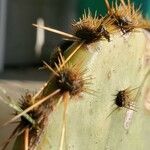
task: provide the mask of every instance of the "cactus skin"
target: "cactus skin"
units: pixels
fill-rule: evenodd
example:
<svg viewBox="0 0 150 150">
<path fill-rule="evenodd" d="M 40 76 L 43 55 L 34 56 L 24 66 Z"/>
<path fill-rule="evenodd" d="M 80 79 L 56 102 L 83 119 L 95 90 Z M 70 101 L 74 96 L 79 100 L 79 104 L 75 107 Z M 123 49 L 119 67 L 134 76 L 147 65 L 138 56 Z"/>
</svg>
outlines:
<svg viewBox="0 0 150 150">
<path fill-rule="evenodd" d="M 84 93 L 81 97 L 69 100 L 67 110 L 67 115 L 66 132 L 64 144 L 64 150 L 100 150 L 149 150 L 150 145 L 149 141 L 150 129 L 150 109 L 148 109 L 148 99 L 150 98 L 145 96 L 150 88 L 150 77 L 147 73 L 150 70 L 150 65 L 148 60 L 150 55 L 150 47 L 146 32 L 142 30 L 138 32 L 128 34 L 130 35 L 121 36 L 120 33 L 114 35 L 110 43 L 106 41 L 100 41 L 86 46 L 82 46 L 69 61 L 73 64 L 76 64 L 84 58 L 83 67 L 88 69 L 88 75 L 95 77 L 91 82 L 90 89 L 95 90 L 95 94 L 96 96 Z M 44 133 L 41 137 L 40 143 L 36 147 L 37 150 L 59 150 L 60 138 L 62 127 L 62 119 L 64 106 L 62 102 L 49 116 L 48 126 L 45 127 Z M 107 118 L 107 117 L 115 107 L 113 99 L 115 98 L 116 91 L 123 90 L 129 87 L 134 88 L 141 86 L 136 92 L 137 94 L 135 101 L 137 107 L 136 112 L 122 108 L 114 112 Z M 127 115 L 127 111 L 133 113 L 128 129 L 124 128 L 125 118 Z M 14 147 L 14 150 L 20 150 L 21 148 L 19 142 L 20 138 L 19 136 Z M 68 49 L 65 55 L 66 57 L 73 51 L 74 47 L 74 46 Z M 49 91 L 51 88 L 51 84 L 49 84 L 44 90 Z M 147 77 L 143 83 L 146 74 L 147 74 Z"/>
</svg>

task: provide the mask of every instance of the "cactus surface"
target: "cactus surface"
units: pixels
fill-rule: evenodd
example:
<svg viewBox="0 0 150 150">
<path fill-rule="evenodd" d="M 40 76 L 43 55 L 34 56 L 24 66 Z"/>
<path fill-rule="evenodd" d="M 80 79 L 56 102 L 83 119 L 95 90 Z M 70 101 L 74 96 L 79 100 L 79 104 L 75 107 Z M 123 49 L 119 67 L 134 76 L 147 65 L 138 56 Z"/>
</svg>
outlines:
<svg viewBox="0 0 150 150">
<path fill-rule="evenodd" d="M 149 105 L 148 106 L 149 100 L 148 94 L 150 86 L 150 80 L 149 71 L 150 67 L 147 57 L 150 52 L 149 46 L 149 42 L 143 30 L 126 36 L 115 35 L 110 43 L 106 41 L 94 43 L 86 47 L 82 46 L 70 60 L 71 64 L 76 64 L 83 58 L 84 62 L 81 67 L 87 68 L 88 74 L 94 77 L 89 88 L 94 91 L 93 94 L 85 93 L 80 97 L 69 100 L 66 114 L 67 118 L 66 127 L 65 143 L 63 149 L 77 150 L 79 149 L 84 150 L 88 150 L 92 149 L 96 150 L 100 149 L 105 150 L 105 149 L 120 150 L 128 149 L 137 150 L 148 150 L 150 145 L 148 139 L 150 131 L 149 124 L 150 126 Z M 39 150 L 43 149 L 46 150 L 50 149 L 55 150 L 59 149 L 61 130 L 62 128 L 64 103 L 60 103 L 49 116 L 48 126 L 46 128 L 40 142 L 36 148 Z M 133 88 L 139 87 L 133 93 L 134 100 L 136 111 L 124 108 L 120 108 L 112 113 L 111 113 L 116 106 L 114 101 L 116 92 L 128 88 L 128 87 Z M 67 54 L 74 49 L 74 45 L 65 53 Z M 15 150 L 19 148 L 14 148 Z"/>
</svg>

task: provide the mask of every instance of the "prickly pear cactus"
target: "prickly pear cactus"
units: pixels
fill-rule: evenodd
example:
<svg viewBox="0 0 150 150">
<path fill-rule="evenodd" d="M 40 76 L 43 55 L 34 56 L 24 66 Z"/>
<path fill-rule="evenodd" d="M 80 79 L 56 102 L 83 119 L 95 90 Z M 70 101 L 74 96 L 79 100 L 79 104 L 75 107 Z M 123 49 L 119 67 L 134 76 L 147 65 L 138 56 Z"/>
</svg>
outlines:
<svg viewBox="0 0 150 150">
<path fill-rule="evenodd" d="M 141 28 L 148 28 L 149 26 L 139 13 L 135 9 L 133 12 L 134 6 L 128 1 L 127 5 L 123 0 L 115 8 L 111 8 L 107 0 L 105 1 L 109 12 L 105 17 L 100 17 L 92 16 L 90 11 L 86 14 L 77 22 L 73 24 L 75 33 L 72 35 L 50 28 L 33 25 L 59 34 L 72 41 L 70 45 L 67 49 L 58 49 L 53 60 L 50 64 L 45 62 L 44 65 L 52 74 L 44 86 L 34 95 L 29 94 L 25 95 L 19 110 L 15 109 L 18 113 L 15 117 L 5 124 L 12 122 L 21 117 L 20 123 L 17 128 L 16 132 L 12 133 L 19 135 L 14 145 L 14 150 L 26 149 L 33 150 L 68 150 L 118 150 L 149 150 L 150 120 L 150 45 L 149 40 L 150 34 Z M 116 11 L 123 10 L 129 11 L 128 16 L 123 16 Z M 138 17 L 134 19 L 135 13 Z M 130 17 L 131 21 L 127 19 Z"/>
<path fill-rule="evenodd" d="M 98 42 L 88 47 L 84 47 L 78 50 L 78 51 L 70 61 L 74 64 L 78 63 L 81 60 L 83 56 L 87 59 L 84 67 L 88 68 L 88 73 L 95 77 L 91 82 L 89 88 L 95 92 L 92 94 L 84 94 L 78 99 L 74 98 L 69 100 L 66 115 L 66 131 L 64 149 L 79 150 L 77 149 L 88 150 L 92 149 L 96 150 L 103 149 L 123 150 L 129 149 L 148 150 L 150 145 L 148 138 L 150 131 L 149 127 L 150 123 L 149 108 L 148 104 L 149 102 L 148 93 L 150 86 L 148 79 L 144 79 L 149 69 L 150 69 L 145 59 L 146 49 L 145 45 L 147 45 L 145 35 L 141 32 L 132 34 L 126 39 L 118 35 L 113 38 L 116 40 L 108 44 L 107 42 Z M 59 149 L 61 131 L 63 122 L 62 118 L 64 106 L 62 103 L 56 109 L 49 117 L 49 124 L 46 131 L 43 135 L 42 140 L 37 149 L 52 149 L 56 150 Z M 135 97 L 134 102 L 136 111 L 129 109 L 123 107 L 115 111 L 107 118 L 108 115 L 117 107 L 115 104 L 115 95 L 116 93 L 129 87 L 133 88 L 140 87 L 135 92 Z M 140 46 L 136 43 L 142 43 Z"/>
</svg>

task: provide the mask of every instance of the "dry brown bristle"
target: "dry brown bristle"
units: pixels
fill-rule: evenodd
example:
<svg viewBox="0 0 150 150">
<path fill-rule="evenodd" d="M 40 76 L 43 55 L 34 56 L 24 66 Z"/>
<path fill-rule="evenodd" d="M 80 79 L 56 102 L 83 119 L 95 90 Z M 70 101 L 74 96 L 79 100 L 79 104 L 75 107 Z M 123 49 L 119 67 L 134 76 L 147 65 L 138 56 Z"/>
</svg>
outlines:
<svg viewBox="0 0 150 150">
<path fill-rule="evenodd" d="M 26 128 L 24 132 L 24 150 L 29 150 L 29 128 Z"/>
<path fill-rule="evenodd" d="M 20 103 L 20 109 L 21 107 L 23 111 L 22 112 L 18 114 L 18 111 L 17 114 L 13 118 L 6 123 L 7 124 L 12 122 L 21 117 L 20 123 L 19 124 L 17 128 L 13 133 L 11 137 L 14 135 L 19 136 L 20 134 L 18 133 L 24 133 L 22 132 L 28 128 L 29 130 L 30 135 L 29 140 L 29 149 L 32 150 L 35 148 L 38 143 L 40 139 L 40 136 L 43 132 L 45 125 L 46 125 L 49 113 L 53 110 L 53 106 L 55 102 L 51 101 L 48 102 L 47 100 L 51 99 L 54 96 L 58 93 L 59 93 L 60 90 L 57 90 L 52 93 L 44 97 L 42 95 L 33 102 L 35 102 L 33 105 L 32 101 L 33 103 L 32 99 L 33 95 L 27 92 L 25 96 L 22 96 L 22 100 Z M 28 119 L 23 116 L 24 114 L 28 114 L 33 120 L 34 118 L 35 124 L 32 124 Z M 8 141 L 5 145 L 6 145 L 5 148 L 8 144 Z"/>
<path fill-rule="evenodd" d="M 60 51 L 63 56 L 66 51 L 74 42 L 69 40 L 65 40 L 63 41 L 59 44 L 57 48 L 55 48 L 54 52 L 51 57 L 50 60 L 50 64 L 53 68 L 54 66 L 54 62 L 57 62 L 58 63 L 59 52 L 60 54 Z"/>
<path fill-rule="evenodd" d="M 79 72 L 74 71 L 76 70 L 68 69 L 63 69 L 63 70 L 59 72 L 59 76 L 56 79 L 57 86 L 60 88 L 62 93 L 63 93 L 68 91 L 72 96 L 77 95 L 82 92 L 83 92 L 84 81 L 82 77 Z"/>
<path fill-rule="evenodd" d="M 63 121 L 61 134 L 60 143 L 59 150 L 63 150 L 64 141 L 66 129 L 66 115 L 68 100 L 70 99 L 70 95 L 69 92 L 65 92 L 65 94 L 64 92 L 62 98 L 64 105 L 63 117 Z"/>
<path fill-rule="evenodd" d="M 64 60 L 62 60 L 62 65 L 61 63 L 60 68 L 64 67 L 67 63 L 74 55 L 83 45 L 85 42 L 86 41 L 81 41 L 83 42 L 79 42 L 77 46 L 76 48 L 75 46 L 75 48 L 69 56 Z"/>
<path fill-rule="evenodd" d="M 65 63 L 68 58 L 65 60 L 60 51 L 59 53 L 58 62 L 60 63 L 56 64 L 55 63 L 56 69 L 54 72 L 54 70 L 52 71 L 53 73 L 55 72 L 55 78 L 56 88 L 61 90 L 61 93 L 70 92 L 68 93 L 72 96 L 74 96 L 78 95 L 84 91 L 86 82 L 90 78 L 85 79 L 84 77 L 85 73 L 81 68 L 79 64 L 77 64 L 73 66 L 67 63 Z M 49 68 L 48 66 L 47 68 Z M 57 72 L 57 76 L 56 74 Z M 51 69 L 50 70 L 51 72 Z"/>
<path fill-rule="evenodd" d="M 126 88 L 128 89 L 118 91 L 116 95 L 115 96 L 114 103 L 117 107 L 114 108 L 109 114 L 106 118 L 106 119 L 113 113 L 120 108 L 125 108 L 131 110 L 136 111 L 135 108 L 134 101 L 135 103 L 135 96 L 134 98 L 132 92 L 137 89 L 140 87 L 137 88 L 133 88 L 135 89 Z"/>
<path fill-rule="evenodd" d="M 59 74 L 51 67 L 44 61 L 43 60 L 44 65 L 51 71 L 52 71 L 53 74 L 57 76 L 59 76 Z"/>
<path fill-rule="evenodd" d="M 128 102 L 130 99 L 130 97 L 127 91 L 125 90 L 121 91 L 119 91 L 116 96 L 115 103 L 118 107 L 126 107 L 124 106 L 129 105 Z"/>
<path fill-rule="evenodd" d="M 83 14 L 82 18 L 79 19 L 79 21 L 72 24 L 74 31 L 76 36 L 80 38 L 80 39 L 85 41 L 86 44 L 90 44 L 90 43 L 98 41 L 99 39 L 103 39 L 104 38 L 108 40 L 109 42 L 110 40 L 110 36 L 109 29 L 112 24 L 113 20 L 114 19 L 108 18 L 107 19 L 107 24 L 105 21 L 105 17 L 103 17 L 99 18 L 96 14 L 96 12 L 94 16 L 92 16 L 92 14 L 90 10 L 88 10 L 88 12 Z"/>
<path fill-rule="evenodd" d="M 71 34 L 61 31 L 59 31 L 59 30 L 48 27 L 34 24 L 31 24 L 35 27 L 40 28 L 44 30 L 58 34 L 69 39 L 74 41 L 78 41 L 79 39 L 79 38 Z"/>
<path fill-rule="evenodd" d="M 127 89 L 120 91 L 118 91 L 117 95 L 116 93 L 115 104 L 118 106 L 116 107 L 121 107 L 119 108 L 124 107 L 128 109 L 132 109 L 129 107 L 131 107 L 133 102 L 134 102 L 134 97 L 133 99 L 132 91 L 136 90 L 138 88 L 132 89 L 127 88 Z"/>
<path fill-rule="evenodd" d="M 32 105 L 31 106 L 27 108 L 23 111 L 7 122 L 4 124 L 8 124 L 14 121 L 19 118 L 25 114 L 29 112 L 35 108 L 39 106 L 43 103 L 46 102 L 46 101 L 60 92 L 60 89 L 58 89 L 48 95 L 40 99 Z"/>
<path fill-rule="evenodd" d="M 33 105 L 32 102 L 32 100 L 33 94 L 32 94 L 28 92 L 28 94 L 27 92 L 24 96 L 23 95 L 21 100 L 20 103 L 20 107 L 22 110 L 26 110 L 27 109 Z M 20 122 L 21 126 L 25 128 L 25 127 L 29 127 L 30 128 L 31 127 L 32 129 L 33 125 L 33 124 L 28 121 L 24 116 L 21 116 L 21 121 Z M 32 117 L 32 119 L 36 120 L 38 118 L 38 114 L 36 109 L 33 109 L 27 112 L 27 114 Z M 15 113 L 18 114 L 18 112 Z"/>
<path fill-rule="evenodd" d="M 133 31 L 133 29 L 138 28 L 146 28 L 147 25 L 144 20 L 142 16 L 140 10 L 139 12 L 140 8 L 140 7 L 136 9 L 133 3 L 130 2 L 130 0 L 126 3 L 125 0 L 120 0 L 121 3 L 119 5 L 116 0 L 115 7 L 112 3 L 112 7 L 110 7 L 110 5 L 108 1 L 109 0 L 105 0 L 106 5 L 108 9 L 108 14 L 113 18 L 114 18 L 115 22 L 114 20 L 114 25 L 117 26 L 121 30 L 123 34 L 125 34 L 129 32 Z"/>
<path fill-rule="evenodd" d="M 19 104 L 21 109 L 24 110 L 32 105 L 32 101 L 31 101 L 33 96 L 34 95 L 29 92 L 26 92 L 24 96 L 21 96 L 20 103 L 21 104 Z"/>
<path fill-rule="evenodd" d="M 28 142 L 29 148 L 31 150 L 35 148 L 38 143 L 40 139 L 40 136 L 43 132 L 43 130 L 47 122 L 48 117 L 49 113 L 53 110 L 53 106 L 52 101 L 45 101 L 51 97 L 47 98 L 45 97 L 42 99 L 36 99 L 35 104 L 30 105 L 30 101 L 31 101 L 33 96 L 25 95 L 25 97 L 23 99 L 21 107 L 24 111 L 23 113 L 27 113 L 35 120 L 36 124 L 34 125 L 31 124 L 27 119 L 22 116 L 21 118 L 20 125 L 22 128 L 23 129 L 29 129 L 29 134 L 30 134 Z M 19 115 L 21 115 L 20 113 Z"/>
<path fill-rule="evenodd" d="M 32 123 L 26 119 L 26 118 L 22 116 L 18 126 L 17 126 L 8 139 L 6 143 L 3 148 L 3 150 L 5 150 L 11 139 L 16 137 L 23 133 L 28 128 L 32 129 L 34 125 L 32 125 Z M 32 105 L 31 103 L 32 93 L 31 95 L 28 91 L 25 95 L 26 96 L 22 96 L 19 104 L 21 109 L 24 110 Z M 37 113 L 37 112 L 33 110 L 27 113 L 34 118 L 36 121 L 37 117 L 35 116 Z M 14 113 L 15 115 L 19 113 L 17 112 Z"/>
</svg>

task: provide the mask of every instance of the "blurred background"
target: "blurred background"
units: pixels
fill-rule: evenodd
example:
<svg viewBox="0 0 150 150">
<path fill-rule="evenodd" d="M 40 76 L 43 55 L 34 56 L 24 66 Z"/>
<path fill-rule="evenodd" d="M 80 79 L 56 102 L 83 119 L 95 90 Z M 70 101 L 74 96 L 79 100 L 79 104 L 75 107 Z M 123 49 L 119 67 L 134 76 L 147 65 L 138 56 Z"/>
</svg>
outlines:
<svg viewBox="0 0 150 150">
<path fill-rule="evenodd" d="M 40 62 L 41 62 L 41 59 L 49 59 L 50 54 L 54 47 L 56 47 L 59 43 L 61 39 L 58 35 L 55 35 L 51 33 L 45 32 L 45 33 L 40 30 L 38 30 L 32 26 L 32 23 L 44 24 L 51 27 L 67 32 L 71 32 L 71 27 L 70 25 L 73 20 L 79 18 L 83 12 L 84 9 L 90 8 L 93 12 L 97 10 L 103 14 L 105 14 L 106 10 L 105 5 L 103 0 L 43 0 L 0 0 L 0 69 L 1 71 L 5 70 L 9 67 L 17 67 L 34 66 Z M 146 0 L 134 0 L 135 4 L 139 6 L 141 3 L 141 9 L 146 17 L 150 16 L 150 11 L 148 7 L 150 7 L 150 1 Z"/>
<path fill-rule="evenodd" d="M 78 19 L 82 14 L 84 10 L 90 8 L 92 12 L 95 12 L 96 10 L 104 15 L 106 11 L 105 5 L 103 0 L 0 0 L 0 98 L 8 94 L 13 100 L 18 100 L 21 94 L 25 93 L 27 89 L 34 92 L 39 89 L 48 78 L 49 73 L 44 72 L 37 69 L 42 65 L 40 60 L 44 60 L 48 61 L 53 50 L 61 41 L 61 37 L 55 34 L 43 31 L 32 26 L 33 23 L 49 26 L 56 29 L 71 33 L 71 24 L 74 19 Z M 4 103 L 0 102 L 0 124 L 1 124 L 11 118 L 13 110 Z M 135 3 L 138 7 L 141 3 L 141 9 L 146 17 L 150 19 L 150 0 L 134 0 Z M 0 146 L 10 134 L 15 125 L 10 125 L 0 130 Z M 8 149 L 12 149 L 9 146 Z"/>
</svg>

